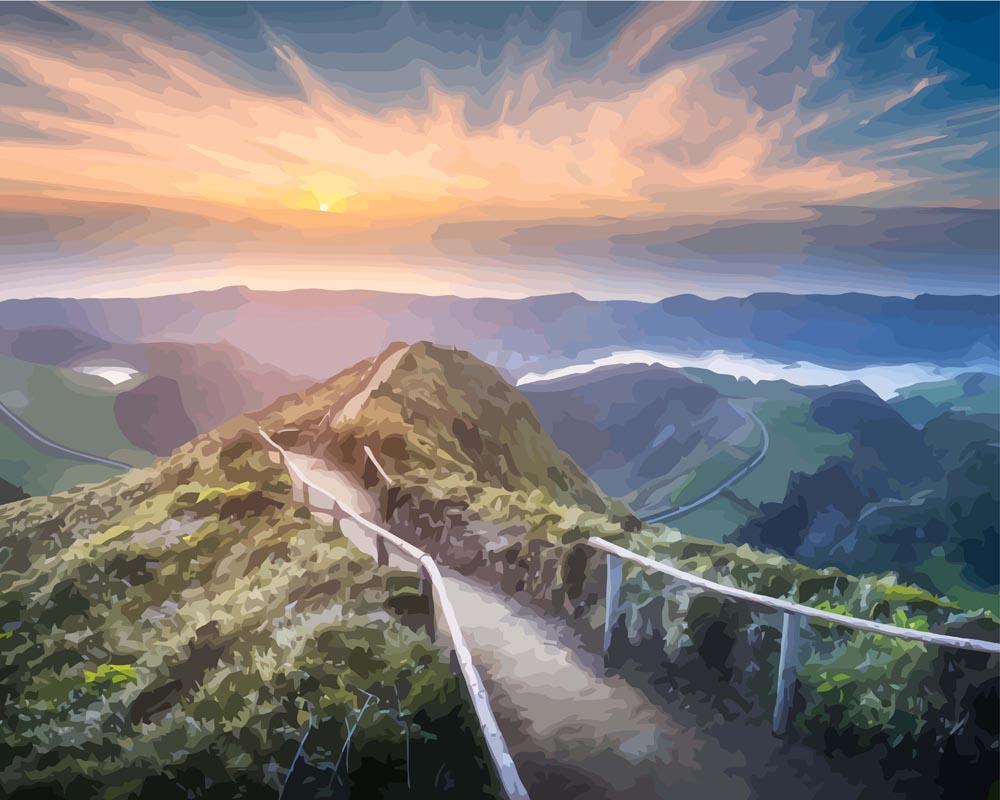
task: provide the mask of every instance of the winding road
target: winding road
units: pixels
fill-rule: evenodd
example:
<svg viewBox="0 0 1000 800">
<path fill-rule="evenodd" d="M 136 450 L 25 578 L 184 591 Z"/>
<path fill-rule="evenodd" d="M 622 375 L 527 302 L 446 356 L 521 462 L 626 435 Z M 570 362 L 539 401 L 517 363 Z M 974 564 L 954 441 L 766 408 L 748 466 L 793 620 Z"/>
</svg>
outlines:
<svg viewBox="0 0 1000 800">
<path fill-rule="evenodd" d="M 769 450 L 769 435 L 766 427 L 757 415 L 751 410 L 747 410 L 747 414 L 758 426 L 762 434 L 763 442 L 760 452 L 750 461 L 746 463 L 715 488 L 688 504 L 652 514 L 644 519 L 646 523 L 660 523 L 689 512 L 713 499 L 735 483 L 743 478 L 763 460 Z"/>
<path fill-rule="evenodd" d="M 5 405 L 0 401 L 0 417 L 9 421 L 18 433 L 24 438 L 55 452 L 75 459 L 126 470 L 132 469 L 134 465 L 67 447 L 49 439 L 26 423 Z"/>
</svg>

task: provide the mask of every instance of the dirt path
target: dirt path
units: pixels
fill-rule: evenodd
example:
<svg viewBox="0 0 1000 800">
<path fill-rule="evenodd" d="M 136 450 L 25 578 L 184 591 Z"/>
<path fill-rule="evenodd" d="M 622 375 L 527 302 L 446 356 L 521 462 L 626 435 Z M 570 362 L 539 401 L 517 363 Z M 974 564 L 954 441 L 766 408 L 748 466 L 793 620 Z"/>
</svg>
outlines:
<svg viewBox="0 0 1000 800">
<path fill-rule="evenodd" d="M 371 495 L 360 486 L 354 476 L 344 470 L 332 469 L 321 459 L 305 454 L 285 451 L 285 459 L 298 468 L 302 475 L 308 477 L 308 482 L 339 499 L 343 504 L 365 517 L 372 520 L 376 511 L 376 505 Z M 312 502 L 320 506 L 325 504 L 325 499 L 318 495 L 312 497 Z"/>
<path fill-rule="evenodd" d="M 605 674 L 602 658 L 584 650 L 564 621 L 545 617 L 494 587 L 442 566 L 447 591 L 474 660 L 487 685 L 492 706 L 525 783 L 534 798 L 590 800 L 618 797 L 640 800 L 665 797 L 698 800 L 779 797 L 785 794 L 817 800 L 851 800 L 862 795 L 861 789 L 833 771 L 817 752 L 772 738 L 768 729 L 720 721 L 704 727 L 685 709 L 665 709 L 622 678 Z M 313 485 L 319 486 L 368 516 L 374 512 L 372 500 L 347 473 L 335 470 L 309 456 L 289 452 L 285 454 Z M 371 534 L 349 520 L 342 522 L 343 532 L 363 550 L 374 557 L 375 543 Z"/>
<path fill-rule="evenodd" d="M 408 351 L 407 347 L 402 347 L 388 354 L 375 368 L 369 377 L 366 387 L 355 394 L 348 401 L 340 410 L 336 412 L 331 423 L 335 427 L 356 416 L 368 401 L 372 393 L 385 382 Z"/>
<path fill-rule="evenodd" d="M 859 796 L 859 789 L 829 769 L 816 752 L 775 740 L 766 729 L 743 729 L 743 735 L 726 735 L 727 747 L 685 712 L 666 711 L 650 702 L 647 696 L 618 677 L 605 675 L 602 659 L 583 650 L 561 620 L 550 620 L 491 587 L 450 570 L 442 570 L 469 647 L 489 687 L 493 705 L 525 783 L 536 797 L 567 797 L 592 799 L 627 796 L 632 800 L 651 798 L 746 798 L 775 796 L 779 791 L 797 797 L 845 799 Z"/>
</svg>

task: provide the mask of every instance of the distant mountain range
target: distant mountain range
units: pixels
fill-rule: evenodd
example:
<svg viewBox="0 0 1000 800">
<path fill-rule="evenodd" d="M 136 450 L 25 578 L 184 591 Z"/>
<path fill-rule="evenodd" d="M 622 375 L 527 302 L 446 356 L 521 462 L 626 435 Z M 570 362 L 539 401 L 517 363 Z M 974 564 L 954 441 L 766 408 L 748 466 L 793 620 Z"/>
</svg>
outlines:
<svg viewBox="0 0 1000 800">
<path fill-rule="evenodd" d="M 859 294 L 827 295 L 755 294 L 747 297 L 708 300 L 685 294 L 654 303 L 623 301 L 590 301 L 572 293 L 514 300 L 458 298 L 357 291 L 300 290 L 270 293 L 231 286 L 217 291 L 137 299 L 50 299 L 10 300 L 0 303 L 0 330 L 15 331 L 43 326 L 65 328 L 115 343 L 166 341 L 196 343 L 227 342 L 261 362 L 275 365 L 288 372 L 323 379 L 396 341 L 429 340 L 466 349 L 516 378 L 528 371 L 554 367 L 625 347 L 694 354 L 720 349 L 787 361 L 804 360 L 835 366 L 920 362 L 959 365 L 994 357 L 1000 347 L 1000 296 L 921 296 L 910 299 Z"/>
</svg>

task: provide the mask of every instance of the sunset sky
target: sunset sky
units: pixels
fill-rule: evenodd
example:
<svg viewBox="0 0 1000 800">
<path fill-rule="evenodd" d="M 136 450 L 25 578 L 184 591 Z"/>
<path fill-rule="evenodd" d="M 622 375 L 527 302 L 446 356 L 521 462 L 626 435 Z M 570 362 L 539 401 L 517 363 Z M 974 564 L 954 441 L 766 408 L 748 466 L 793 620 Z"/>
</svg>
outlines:
<svg viewBox="0 0 1000 800">
<path fill-rule="evenodd" d="M 761 291 L 994 293 L 998 291 L 998 13 L 996 4 L 893 5 L 479 4 L 276 4 L 1 5 L 0 16 L 0 297 L 144 295 L 238 284 L 275 290 L 305 286 L 505 296 L 573 290 L 590 297 L 657 298 L 686 291 L 712 297 Z"/>
</svg>

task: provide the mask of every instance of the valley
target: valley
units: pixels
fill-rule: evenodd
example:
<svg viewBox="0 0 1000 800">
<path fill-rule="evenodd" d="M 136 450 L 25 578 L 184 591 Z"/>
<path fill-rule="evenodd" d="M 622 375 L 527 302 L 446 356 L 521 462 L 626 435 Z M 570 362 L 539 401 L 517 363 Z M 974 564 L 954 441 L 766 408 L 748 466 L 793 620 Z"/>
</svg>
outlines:
<svg viewBox="0 0 1000 800">
<path fill-rule="evenodd" d="M 850 571 L 892 571 L 931 590 L 946 594 L 969 608 L 998 610 L 996 574 L 967 566 L 966 550 L 974 549 L 987 564 L 998 560 L 981 548 L 996 545 L 991 522 L 1000 512 L 995 488 L 1000 478 L 993 445 L 1000 439 L 1000 406 L 994 405 L 997 377 L 988 373 L 966 373 L 962 379 L 918 384 L 886 402 L 862 383 L 809 387 L 781 381 L 749 381 L 700 369 L 680 370 L 638 364 L 597 368 L 571 376 L 521 384 L 555 440 L 572 454 L 609 493 L 621 496 L 646 522 L 666 522 L 688 535 L 771 548 L 815 566 L 839 566 Z M 723 443 L 712 448 L 711 432 L 695 419 L 670 411 L 655 424 L 671 433 L 671 444 L 655 438 L 647 420 L 683 385 L 708 393 L 737 412 L 748 403 L 768 442 L 728 454 Z M 604 460 L 617 459 L 611 474 L 589 461 L 585 448 L 595 448 Z M 943 398 L 932 418 L 912 400 L 926 396 Z M 642 453 L 614 444 L 629 435 L 651 449 Z M 656 493 L 680 485 L 686 493 L 672 496 L 665 510 Z M 693 458 L 680 454 L 685 437 L 696 443 Z M 968 400 L 956 399 L 956 386 L 974 386 Z M 716 427 L 726 417 L 714 409 L 708 417 Z M 597 431 L 611 432 L 617 439 L 601 439 Z M 914 409 L 912 422 L 898 412 Z M 637 386 L 662 386 L 644 394 Z M 963 539 L 962 524 L 973 538 Z M 809 495 L 795 493 L 807 485 Z M 845 505 L 852 491 L 857 499 Z M 615 476 L 629 474 L 624 483 Z"/>
<path fill-rule="evenodd" d="M 499 2 L 143 2 L 7 0 L 0 16 L 0 800 L 1000 800 L 1000 2 Z"/>
<path fill-rule="evenodd" d="M 34 494 L 46 494 L 106 478 L 122 466 L 146 466 L 197 435 L 246 410 L 251 410 L 306 383 L 277 369 L 263 366 L 231 347 L 217 344 L 191 345 L 175 343 L 114 343 L 74 329 L 49 326 L 12 331 L 3 328 L 4 318 L 0 314 L 0 401 L 8 411 L 0 416 L 0 436 L 6 444 L 0 452 L 0 477 Z"/>
<path fill-rule="evenodd" d="M 40 731 L 56 730 L 83 753 L 96 753 L 94 738 L 72 720 L 97 702 L 128 710 L 154 702 L 147 722 L 169 739 L 174 721 L 189 717 L 230 730 L 247 713 L 235 699 L 208 712 L 202 686 L 248 686 L 260 716 L 253 768 L 239 754 L 251 745 L 239 738 L 214 751 L 220 773 L 248 786 L 340 781 L 355 787 L 419 780 L 440 790 L 508 794 L 475 738 L 461 763 L 438 754 L 436 775 L 418 773 L 412 753 L 379 737 L 400 736 L 431 753 L 471 726 L 476 713 L 448 664 L 447 622 L 406 559 L 382 559 L 374 540 L 268 459 L 268 431 L 291 469 L 347 507 L 432 557 L 521 779 L 534 796 L 571 785 L 584 797 L 612 797 L 626 785 L 694 797 L 710 787 L 727 796 L 758 797 L 781 786 L 819 797 L 933 796 L 891 762 L 892 742 L 917 729 L 913 747 L 931 759 L 958 702 L 966 712 L 989 695 L 989 661 L 963 660 L 962 690 L 933 687 L 948 658 L 934 647 L 813 626 L 806 629 L 788 740 L 760 739 L 770 721 L 782 621 L 686 587 L 666 588 L 659 576 L 625 570 L 621 613 L 603 649 L 605 563 L 583 543 L 594 535 L 710 579 L 840 613 L 988 641 L 998 626 L 988 576 L 963 568 L 983 513 L 997 423 L 987 412 L 991 379 L 968 376 L 916 387 L 886 401 L 861 383 L 816 387 L 648 364 L 613 365 L 515 386 L 505 372 L 456 347 L 398 342 L 326 380 L 285 391 L 262 410 L 223 422 L 155 461 L 117 476 L 82 476 L 68 493 L 0 504 L 4 580 L 10 588 L 8 653 L 22 665 L 5 679 L 5 691 L 30 718 L 8 769 L 30 781 L 46 775 L 78 776 L 69 760 L 55 772 L 33 760 L 63 748 Z M 183 782 L 175 753 L 164 759 L 149 728 L 150 756 L 140 763 L 124 750 L 109 751 L 106 769 L 85 772 L 94 785 L 127 779 L 154 797 L 159 774 Z M 44 366 L 48 380 L 75 381 L 113 410 L 115 397 L 150 380 L 138 371 L 118 383 L 72 368 Z M 867 747 L 871 755 L 856 764 L 824 749 L 813 728 L 834 704 L 843 716 L 825 735 Z M 980 504 L 955 513 L 953 528 L 934 530 L 923 548 L 901 544 L 900 525 L 919 530 L 966 497 Z M 437 689 L 393 711 L 393 693 L 418 661 Z M 74 643 L 62 662 L 23 660 L 68 635 Z M 185 679 L 184 659 L 204 649 L 215 654 L 198 678 Z M 325 674 L 308 647 L 322 643 L 323 661 L 345 659 L 350 671 Z M 38 378 L 11 355 L 9 369 L 27 375 L 15 390 L 28 398 Z M 989 737 L 982 719 L 961 734 L 964 749 Z M 347 768 L 335 757 L 339 746 L 362 753 L 360 766 Z M 393 720 L 385 730 L 364 718 L 372 707 Z M 191 759 L 205 759 L 197 736 L 181 746 Z M 424 709 L 433 708 L 433 738 L 422 739 Z M 357 741 L 333 732 L 353 718 Z M 368 754 L 393 766 L 375 775 Z M 149 416 L 151 438 L 168 416 Z M 167 628 L 185 645 L 164 645 Z M 361 668 L 359 652 L 383 666 Z M 316 700 L 295 688 L 320 686 Z"/>
</svg>

